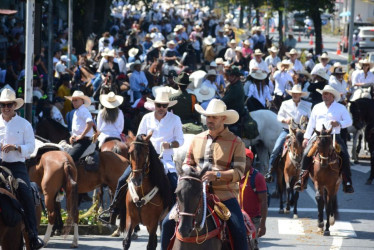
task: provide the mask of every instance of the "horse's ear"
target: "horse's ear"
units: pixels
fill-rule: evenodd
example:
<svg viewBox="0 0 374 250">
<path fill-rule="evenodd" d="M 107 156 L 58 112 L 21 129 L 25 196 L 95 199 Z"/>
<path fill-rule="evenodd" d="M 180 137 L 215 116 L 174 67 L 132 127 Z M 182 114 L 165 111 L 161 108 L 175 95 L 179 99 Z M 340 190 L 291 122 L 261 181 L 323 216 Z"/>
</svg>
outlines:
<svg viewBox="0 0 374 250">
<path fill-rule="evenodd" d="M 131 140 L 134 141 L 136 140 L 136 136 L 133 134 L 131 130 L 129 130 L 128 135 Z"/>
<path fill-rule="evenodd" d="M 148 135 L 144 138 L 145 141 L 149 141 L 153 134 L 153 131 L 151 130 Z"/>
<path fill-rule="evenodd" d="M 290 130 L 293 135 L 296 135 L 297 131 L 297 128 L 292 128 L 291 126 Z"/>
<path fill-rule="evenodd" d="M 320 132 L 325 131 L 326 131 L 326 129 L 323 123 L 322 127 L 322 131 Z"/>
<path fill-rule="evenodd" d="M 322 132 L 320 132 L 315 129 L 314 128 L 314 132 L 318 135 L 316 136 L 320 136 L 320 133 Z"/>
<path fill-rule="evenodd" d="M 331 134 L 331 133 L 333 129 L 333 127 L 332 127 L 327 131 L 326 132 L 327 134 Z"/>
</svg>

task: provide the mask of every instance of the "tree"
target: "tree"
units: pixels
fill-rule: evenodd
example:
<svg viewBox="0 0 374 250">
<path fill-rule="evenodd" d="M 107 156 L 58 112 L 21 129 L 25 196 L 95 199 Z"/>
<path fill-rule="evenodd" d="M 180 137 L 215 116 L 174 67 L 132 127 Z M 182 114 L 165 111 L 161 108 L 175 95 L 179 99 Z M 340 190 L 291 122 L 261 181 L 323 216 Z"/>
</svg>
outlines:
<svg viewBox="0 0 374 250">
<path fill-rule="evenodd" d="M 304 1 L 296 0 L 288 0 L 290 10 L 295 10 L 304 11 L 310 16 L 314 23 L 315 35 L 315 54 L 322 54 L 322 27 L 321 14 L 326 10 L 331 13 L 333 12 L 335 4 L 335 0 L 302 0 Z"/>
</svg>

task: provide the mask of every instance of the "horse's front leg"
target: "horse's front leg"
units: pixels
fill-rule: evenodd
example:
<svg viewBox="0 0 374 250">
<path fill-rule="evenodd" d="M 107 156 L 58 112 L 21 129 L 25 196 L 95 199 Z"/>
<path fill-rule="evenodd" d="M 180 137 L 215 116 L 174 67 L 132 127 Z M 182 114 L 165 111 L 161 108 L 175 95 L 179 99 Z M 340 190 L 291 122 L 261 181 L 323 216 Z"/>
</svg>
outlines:
<svg viewBox="0 0 374 250">
<path fill-rule="evenodd" d="M 292 188 L 294 203 L 293 218 L 296 219 L 298 218 L 297 205 L 298 204 L 299 192 L 294 192 Z"/>
<path fill-rule="evenodd" d="M 315 189 L 317 190 L 315 196 L 316 202 L 317 200 L 318 212 L 318 225 L 319 231 L 322 231 L 323 229 L 324 224 L 323 217 L 324 202 L 323 197 L 321 194 L 322 192 L 323 191 L 319 189 Z M 315 185 L 316 187 L 316 184 Z"/>
<path fill-rule="evenodd" d="M 131 217 L 129 216 L 127 216 L 126 221 L 126 231 L 125 238 L 123 240 L 123 249 L 126 250 L 130 248 L 131 241 L 131 237 L 134 227 L 134 226 L 131 222 Z"/>
<path fill-rule="evenodd" d="M 292 192 L 292 188 L 290 186 L 290 179 L 288 173 L 286 174 L 284 174 L 285 183 L 286 187 L 287 200 L 286 201 L 286 208 L 284 212 L 287 214 L 291 213 L 290 212 L 290 201 Z"/>
<path fill-rule="evenodd" d="M 279 206 L 279 214 L 284 214 L 283 197 L 283 192 L 284 188 L 283 183 L 283 172 L 279 170 L 278 172 L 277 170 L 277 185 L 279 193 L 279 197 L 280 201 Z M 278 165 L 278 169 L 280 168 Z"/>
<path fill-rule="evenodd" d="M 147 226 L 147 229 L 149 234 L 149 238 L 147 246 L 147 250 L 155 250 L 157 246 L 157 236 L 156 232 L 157 232 L 158 223 L 156 220 L 155 223 L 152 225 L 151 226 Z"/>
<path fill-rule="evenodd" d="M 330 236 L 330 230 L 329 232 L 330 222 L 330 218 L 332 210 L 332 198 L 331 200 L 330 195 L 327 190 L 324 190 L 324 198 L 326 206 L 325 208 L 326 210 L 326 216 L 327 218 L 325 227 L 324 236 Z M 333 216 L 332 217 L 333 219 Z"/>
</svg>

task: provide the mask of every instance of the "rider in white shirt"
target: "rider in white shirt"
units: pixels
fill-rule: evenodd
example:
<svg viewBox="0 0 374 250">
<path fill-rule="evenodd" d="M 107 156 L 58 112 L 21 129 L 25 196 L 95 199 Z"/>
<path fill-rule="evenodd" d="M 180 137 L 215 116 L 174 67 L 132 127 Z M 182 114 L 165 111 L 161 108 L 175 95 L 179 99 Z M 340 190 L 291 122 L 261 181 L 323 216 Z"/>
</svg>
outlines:
<svg viewBox="0 0 374 250">
<path fill-rule="evenodd" d="M 330 69 L 331 73 L 331 75 L 329 81 L 329 85 L 333 87 L 335 89 L 341 94 L 341 98 L 340 101 L 345 101 L 347 92 L 347 86 L 348 86 L 345 80 L 344 79 L 344 74 L 346 73 L 343 69 L 343 67 L 339 64 L 340 65 L 335 65 Z"/>
<path fill-rule="evenodd" d="M 270 72 L 269 68 L 267 64 L 262 58 L 263 54 L 260 49 L 256 49 L 253 55 L 254 55 L 254 58 L 250 61 L 249 68 L 249 72 L 250 74 L 257 70 L 260 70 L 267 73 L 271 73 Z"/>
<path fill-rule="evenodd" d="M 293 66 L 289 68 L 290 72 L 292 71 L 290 70 L 298 71 L 300 71 L 304 68 L 301 62 L 297 59 L 299 56 L 299 54 L 296 49 L 291 49 L 290 52 L 286 52 L 286 56 L 289 57 L 289 62 L 292 63 Z"/>
<path fill-rule="evenodd" d="M 330 57 L 326 54 L 328 53 L 323 53 L 322 55 L 318 57 L 318 59 L 320 63 L 316 64 L 313 68 L 311 72 L 312 75 L 316 73 L 320 68 L 325 69 L 327 74 L 330 75 L 331 73 L 330 69 L 331 67 L 330 63 L 329 65 L 328 63 L 330 59 Z"/>
</svg>

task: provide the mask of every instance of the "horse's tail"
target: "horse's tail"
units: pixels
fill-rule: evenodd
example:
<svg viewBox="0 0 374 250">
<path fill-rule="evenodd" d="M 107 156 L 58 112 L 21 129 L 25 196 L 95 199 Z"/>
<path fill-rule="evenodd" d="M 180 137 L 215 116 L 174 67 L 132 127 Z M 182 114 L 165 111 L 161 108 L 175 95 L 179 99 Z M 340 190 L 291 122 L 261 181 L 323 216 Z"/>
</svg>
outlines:
<svg viewBox="0 0 374 250">
<path fill-rule="evenodd" d="M 77 182 L 73 178 L 77 176 L 75 171 L 75 174 L 74 172 L 75 168 L 67 159 L 64 163 L 64 172 L 66 183 L 65 187 L 66 189 L 66 202 L 67 206 L 68 216 L 66 223 L 66 227 L 64 232 L 66 236 L 69 233 L 72 226 L 74 222 L 77 223 L 79 214 L 78 213 L 78 191 Z"/>
</svg>

